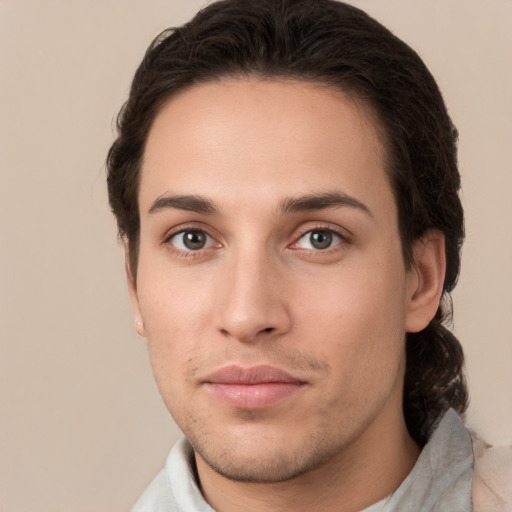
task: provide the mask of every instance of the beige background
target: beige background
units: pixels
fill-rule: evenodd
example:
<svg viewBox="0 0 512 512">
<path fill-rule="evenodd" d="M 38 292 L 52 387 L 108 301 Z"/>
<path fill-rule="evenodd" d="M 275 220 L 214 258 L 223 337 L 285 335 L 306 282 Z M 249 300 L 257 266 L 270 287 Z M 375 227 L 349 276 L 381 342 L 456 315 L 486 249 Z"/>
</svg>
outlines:
<svg viewBox="0 0 512 512">
<path fill-rule="evenodd" d="M 116 242 L 114 224 L 106 203 L 103 162 L 112 137 L 113 117 L 125 98 L 133 72 L 149 41 L 163 28 L 185 22 L 202 2 L 195 0 L 42 1 L 38 0 L 0 0 L 0 507 L 0 512 L 126 512 L 161 465 L 178 433 L 160 400 L 150 372 L 144 342 L 135 335 L 124 282 L 122 250 Z M 468 421 L 493 443 L 512 444 L 512 200 L 512 68 L 512 0 L 362 0 L 355 3 L 367 9 L 420 52 L 438 80 L 460 133 L 460 161 L 464 182 L 463 199 L 467 213 L 467 235 L 460 286 L 455 294 L 456 330 L 466 348 L 472 403 Z"/>
</svg>

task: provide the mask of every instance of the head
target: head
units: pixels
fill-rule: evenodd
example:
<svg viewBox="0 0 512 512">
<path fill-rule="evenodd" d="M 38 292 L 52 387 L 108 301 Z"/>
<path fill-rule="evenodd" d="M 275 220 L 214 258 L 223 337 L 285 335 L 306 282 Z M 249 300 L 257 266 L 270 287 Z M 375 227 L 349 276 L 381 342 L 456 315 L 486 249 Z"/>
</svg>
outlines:
<svg viewBox="0 0 512 512">
<path fill-rule="evenodd" d="M 440 299 L 426 325 L 403 332 L 403 345 L 397 345 L 397 359 L 402 351 L 406 367 L 398 373 L 403 391 L 403 412 L 410 435 L 420 445 L 425 443 L 433 427 L 446 409 L 453 406 L 460 414 L 466 409 L 467 395 L 462 369 L 463 359 L 460 343 L 442 324 L 450 314 L 449 294 L 456 283 L 460 265 L 460 248 L 463 237 L 463 211 L 457 194 L 460 186 L 456 157 L 456 134 L 435 81 L 416 53 L 382 26 L 357 8 L 329 0 L 258 0 L 226 0 L 211 4 L 183 27 L 166 30 L 151 44 L 135 76 L 129 98 L 118 117 L 118 137 L 111 148 L 107 159 L 109 198 L 126 249 L 128 270 L 135 295 L 137 291 L 145 210 L 141 209 L 141 188 L 149 183 L 144 174 L 156 160 L 151 156 L 163 145 L 152 141 L 163 133 L 165 121 L 186 118 L 186 106 L 193 112 L 194 104 L 206 108 L 206 97 L 217 98 L 225 113 L 230 96 L 242 103 L 245 96 L 269 104 L 286 113 L 286 98 L 295 96 L 298 102 L 309 89 L 318 112 L 336 111 L 336 99 L 345 106 L 339 112 L 351 120 L 356 114 L 364 126 L 360 137 L 373 140 L 373 151 L 383 170 L 382 187 L 389 187 L 394 210 L 387 210 L 391 220 L 396 212 L 396 225 L 391 222 L 399 241 L 399 258 L 406 279 L 418 270 L 418 253 L 433 240 L 442 241 L 443 258 Z M 293 356 L 283 347 L 275 353 L 276 361 L 281 357 L 300 373 L 322 371 L 323 358 Z M 155 375 L 161 371 L 162 360 L 156 354 L 152 359 Z M 271 323 L 261 331 L 273 336 L 278 334 Z M 367 189 L 380 181 L 375 177 L 364 182 Z M 349 134 L 340 127 L 340 143 Z M 191 231 L 191 243 L 197 243 L 197 231 Z M 151 336 L 158 337 L 157 328 L 148 337 L 151 352 Z M 287 324 L 288 320 L 276 317 L 275 323 Z M 194 205 L 206 211 L 213 205 Z M 316 236 L 324 237 L 327 231 L 317 230 Z"/>
</svg>

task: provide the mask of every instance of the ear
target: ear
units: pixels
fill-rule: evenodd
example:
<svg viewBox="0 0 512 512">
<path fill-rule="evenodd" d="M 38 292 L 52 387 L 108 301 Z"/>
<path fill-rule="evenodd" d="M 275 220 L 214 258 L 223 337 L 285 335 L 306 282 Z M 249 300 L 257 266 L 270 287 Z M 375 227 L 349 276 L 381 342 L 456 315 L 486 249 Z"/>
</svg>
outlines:
<svg viewBox="0 0 512 512">
<path fill-rule="evenodd" d="M 406 318 L 406 332 L 418 332 L 425 328 L 436 314 L 441 298 L 446 268 L 445 245 L 444 235 L 438 231 L 430 231 L 423 237 L 414 243 L 413 249 L 414 261 L 413 266 L 408 275 L 408 302 Z"/>
<path fill-rule="evenodd" d="M 126 247 L 125 254 L 125 269 L 126 273 L 128 290 L 131 302 L 134 315 L 135 323 L 135 327 L 136 331 L 140 336 L 145 337 L 145 332 L 144 325 L 140 309 L 137 291 L 137 287 L 136 280 L 131 269 L 129 261 L 128 249 Z"/>
</svg>

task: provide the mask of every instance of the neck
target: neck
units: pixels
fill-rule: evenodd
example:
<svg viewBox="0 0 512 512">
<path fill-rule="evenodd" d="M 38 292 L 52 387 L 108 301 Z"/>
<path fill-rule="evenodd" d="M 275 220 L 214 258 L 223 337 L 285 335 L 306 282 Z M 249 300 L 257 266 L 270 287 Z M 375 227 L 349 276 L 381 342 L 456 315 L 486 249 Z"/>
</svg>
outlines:
<svg viewBox="0 0 512 512">
<path fill-rule="evenodd" d="M 397 489 L 413 467 L 419 455 L 420 450 L 408 433 L 400 407 L 398 411 L 380 414 L 356 441 L 321 466 L 290 481 L 275 483 L 254 483 L 238 482 L 227 479 L 210 468 L 201 457 L 196 454 L 197 467 L 202 493 L 210 505 L 218 512 L 247 512 L 265 510 L 269 512 L 280 511 L 299 511 L 321 510 L 325 512 L 352 512 L 359 511 L 386 497 Z"/>
</svg>

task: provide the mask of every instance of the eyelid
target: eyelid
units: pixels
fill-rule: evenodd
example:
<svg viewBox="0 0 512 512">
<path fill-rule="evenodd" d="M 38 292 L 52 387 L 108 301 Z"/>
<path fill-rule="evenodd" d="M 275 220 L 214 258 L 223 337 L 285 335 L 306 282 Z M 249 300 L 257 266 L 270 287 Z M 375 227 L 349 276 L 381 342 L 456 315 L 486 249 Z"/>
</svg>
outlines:
<svg viewBox="0 0 512 512">
<path fill-rule="evenodd" d="M 170 247 L 168 248 L 178 254 L 187 257 L 197 257 L 209 250 L 221 247 L 222 245 L 217 239 L 218 237 L 212 234 L 209 228 L 201 224 L 196 224 L 184 223 L 186 224 L 181 224 L 170 229 L 165 233 L 162 239 L 162 245 Z M 211 241 L 207 246 L 196 250 L 186 249 L 182 249 L 172 244 L 172 239 L 185 232 L 203 232 Z"/>
<path fill-rule="evenodd" d="M 343 241 L 342 237 L 338 234 L 331 231 L 323 230 L 311 230 L 307 232 L 297 240 L 296 244 L 297 246 L 304 240 L 307 244 L 307 240 L 308 234 L 310 239 L 309 245 L 312 245 L 312 241 L 311 238 L 313 233 L 328 233 L 331 238 L 329 241 L 329 246 L 324 248 L 306 247 L 300 247 L 301 249 L 325 252 L 330 249 L 334 249 L 336 246 L 340 245 Z"/>
<path fill-rule="evenodd" d="M 200 230 L 182 230 L 169 238 L 169 243 L 171 243 L 177 250 L 185 252 L 198 252 L 202 250 L 209 249 L 215 241 L 209 234 L 204 231 Z M 191 249 L 186 247 L 182 238 L 180 243 L 178 241 L 180 236 L 184 237 L 183 236 L 187 233 L 200 233 L 205 235 L 206 239 L 204 246 L 196 249 Z M 181 247 L 177 245 L 181 245 Z"/>
<path fill-rule="evenodd" d="M 350 243 L 351 241 L 350 233 L 346 230 L 338 226 L 328 223 L 316 223 L 312 224 L 308 224 L 301 226 L 293 237 L 293 242 L 287 247 L 294 249 L 313 252 L 317 252 L 325 254 L 331 251 L 336 250 Z M 335 245 L 335 246 L 324 249 L 304 249 L 297 246 L 299 240 L 307 234 L 315 231 L 324 231 L 332 233 L 340 238 L 340 242 Z"/>
<path fill-rule="evenodd" d="M 215 234 L 212 234 L 212 229 L 208 226 L 200 222 L 184 222 L 170 228 L 165 231 L 162 237 L 162 244 L 168 243 L 169 240 L 180 233 L 188 231 L 200 231 L 205 233 L 213 239 L 217 239 L 219 237 Z"/>
<path fill-rule="evenodd" d="M 346 229 L 328 222 L 306 222 L 295 230 L 295 234 L 292 237 L 292 242 L 286 246 L 290 249 L 301 250 L 305 252 L 328 254 L 329 252 L 333 252 L 342 248 L 351 243 L 351 238 L 352 234 Z M 217 234 L 212 234 L 210 227 L 200 223 L 184 223 L 173 227 L 166 232 L 162 239 L 162 245 L 171 245 L 173 251 L 180 252 L 184 255 L 193 256 L 197 256 L 206 250 L 214 248 L 220 248 L 224 245 L 218 241 L 219 237 Z M 179 234 L 188 231 L 199 231 L 205 233 L 214 243 L 204 248 L 196 250 L 182 250 L 170 244 L 171 240 Z M 308 233 L 314 231 L 325 231 L 330 232 L 342 239 L 335 246 L 324 249 L 304 249 L 296 246 L 300 239 Z"/>
</svg>

